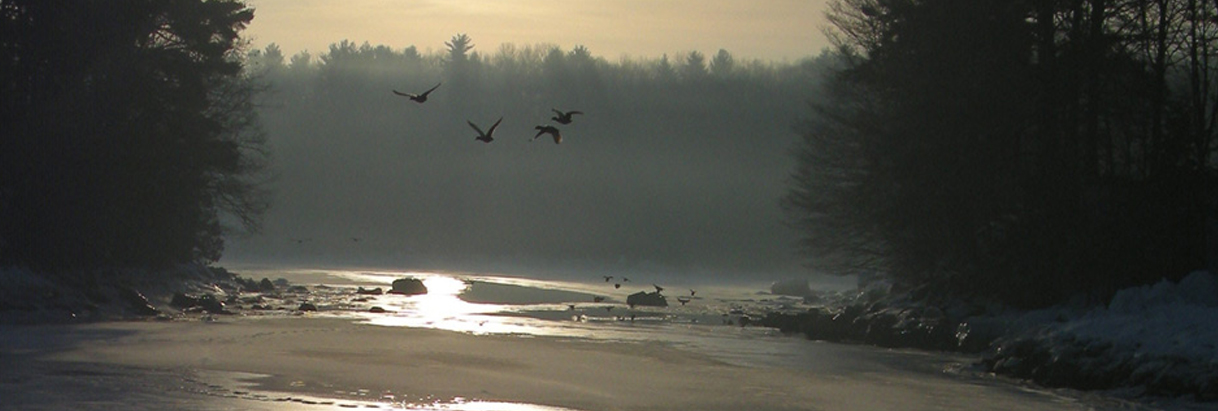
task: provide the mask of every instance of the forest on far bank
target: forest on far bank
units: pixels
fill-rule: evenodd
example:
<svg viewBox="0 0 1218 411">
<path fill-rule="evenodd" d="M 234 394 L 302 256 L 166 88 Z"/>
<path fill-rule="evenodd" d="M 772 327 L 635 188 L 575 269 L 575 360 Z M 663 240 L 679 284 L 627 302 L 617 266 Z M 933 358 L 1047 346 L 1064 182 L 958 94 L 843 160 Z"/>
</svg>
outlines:
<svg viewBox="0 0 1218 411">
<path fill-rule="evenodd" d="M 420 52 L 418 46 L 399 48 L 342 40 L 317 55 L 303 52 L 288 56 L 273 44 L 248 52 L 248 71 L 267 86 L 258 108 L 274 154 L 275 200 L 261 235 L 236 240 L 225 258 L 279 262 L 348 264 L 445 269 L 576 269 L 642 271 L 735 278 L 805 272 L 793 250 L 796 235 L 785 225 L 779 204 L 795 160 L 789 154 L 799 138 L 793 126 L 809 113 L 808 105 L 833 59 L 828 53 L 788 63 L 738 59 L 728 50 L 609 61 L 583 46 L 483 44 L 461 32 L 447 37 L 439 51 Z M 475 141 L 469 121 L 484 129 L 503 117 L 492 144 Z M 545 135 L 534 141 L 540 125 L 558 126 L 564 138 L 560 145 Z M 554 109 L 582 111 L 569 125 L 553 122 Z M 437 87 L 423 104 L 392 92 L 419 93 Z"/>
</svg>

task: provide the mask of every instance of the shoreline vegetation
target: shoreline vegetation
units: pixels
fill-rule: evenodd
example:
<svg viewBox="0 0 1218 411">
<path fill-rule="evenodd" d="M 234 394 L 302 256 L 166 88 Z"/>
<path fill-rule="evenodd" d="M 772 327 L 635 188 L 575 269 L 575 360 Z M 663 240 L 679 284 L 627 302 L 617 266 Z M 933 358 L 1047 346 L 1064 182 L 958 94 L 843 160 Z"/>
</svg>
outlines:
<svg viewBox="0 0 1218 411">
<path fill-rule="evenodd" d="M 1177 282 L 1163 280 L 1152 286 L 1133 287 L 1118 291 L 1108 304 L 1087 303 L 1082 299 L 1041 309 L 1016 309 L 999 305 L 986 306 L 953 300 L 929 303 L 925 288 L 898 291 L 885 281 L 836 298 L 807 297 L 820 305 L 802 312 L 769 312 L 755 322 L 759 325 L 776 328 L 787 334 L 798 334 L 812 340 L 979 355 L 976 366 L 999 375 L 1031 381 L 1044 387 L 1108 391 L 1129 397 L 1180 397 L 1202 402 L 1218 402 L 1218 331 L 1218 280 L 1212 273 L 1197 271 Z"/>
</svg>

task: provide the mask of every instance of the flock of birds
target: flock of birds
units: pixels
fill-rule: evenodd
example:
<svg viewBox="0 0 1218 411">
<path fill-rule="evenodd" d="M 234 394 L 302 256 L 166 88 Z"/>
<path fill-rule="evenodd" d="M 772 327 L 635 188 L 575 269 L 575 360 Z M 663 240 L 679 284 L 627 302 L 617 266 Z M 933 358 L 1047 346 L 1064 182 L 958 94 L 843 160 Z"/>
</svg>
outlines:
<svg viewBox="0 0 1218 411">
<path fill-rule="evenodd" d="M 431 93 L 438 89 L 443 84 L 440 82 L 429 89 L 420 93 L 409 93 L 391 89 L 392 93 L 420 104 L 427 102 Z M 498 126 L 502 123 L 503 117 L 500 117 L 490 128 L 484 131 L 472 121 L 466 121 L 478 134 L 474 139 L 486 143 L 494 141 L 494 134 Z M 546 124 L 533 127 L 539 132 L 529 141 L 534 141 L 544 135 L 550 135 L 556 144 L 561 144 L 563 137 L 559 128 Z M 550 119 L 560 124 L 567 125 L 572 124 L 574 115 L 581 115 L 585 113 L 576 110 L 566 111 L 551 109 L 556 115 Z M 291 238 L 290 241 L 299 244 L 312 241 L 312 238 Z M 359 237 L 351 237 L 352 242 L 361 242 Z"/>
<path fill-rule="evenodd" d="M 696 290 L 693 289 L 689 289 L 689 296 L 681 296 L 677 297 L 678 302 L 684 305 L 691 301 L 696 294 Z M 613 285 L 615 289 L 621 289 L 622 283 L 631 282 L 629 278 L 622 276 L 619 281 L 615 281 Z M 655 289 L 655 293 L 658 294 L 665 290 L 664 288 L 653 283 L 652 285 Z M 612 276 L 606 275 L 602 277 L 606 283 L 611 282 L 616 277 Z M 596 298 L 602 298 L 601 296 Z"/>
<path fill-rule="evenodd" d="M 474 139 L 486 143 L 494 142 L 494 134 L 497 128 L 503 122 L 503 117 L 501 117 L 485 131 L 472 121 L 467 120 L 468 125 L 475 130 L 478 134 Z M 552 125 L 544 124 L 533 127 L 539 132 L 529 141 L 534 141 L 544 135 L 550 135 L 556 144 L 560 144 L 563 138 L 560 129 Z M 439 88 L 442 83 L 441 82 L 431 88 L 421 93 L 411 93 L 401 92 L 397 90 L 391 90 L 393 94 L 409 98 L 410 100 L 420 104 L 424 103 L 428 100 L 430 93 Z M 567 111 L 552 109 L 557 115 L 551 119 L 560 124 L 567 125 L 573 122 L 572 116 L 585 114 L 583 112 L 575 110 Z"/>
</svg>

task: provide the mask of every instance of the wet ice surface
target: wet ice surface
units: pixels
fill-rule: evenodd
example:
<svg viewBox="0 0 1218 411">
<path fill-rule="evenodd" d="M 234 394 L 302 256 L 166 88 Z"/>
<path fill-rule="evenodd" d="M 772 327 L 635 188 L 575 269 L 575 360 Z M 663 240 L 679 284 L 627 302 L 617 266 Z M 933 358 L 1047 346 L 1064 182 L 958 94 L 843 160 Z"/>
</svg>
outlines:
<svg viewBox="0 0 1218 411">
<path fill-rule="evenodd" d="M 6 369 L 0 384 L 0 410 L 56 411 L 69 409 L 141 411 L 186 410 L 210 411 L 231 410 L 266 411 L 311 411 L 363 409 L 367 410 L 472 411 L 494 410 L 503 411 L 575 411 L 564 408 L 531 404 L 470 400 L 462 398 L 404 398 L 389 392 L 374 392 L 364 389 L 349 391 L 339 390 L 324 396 L 258 390 L 256 381 L 267 376 L 244 373 L 181 369 L 167 370 L 122 367 L 88 363 L 68 363 L 49 361 L 18 361 L 10 358 L 0 363 Z"/>
<path fill-rule="evenodd" d="M 695 294 L 686 287 L 667 287 L 670 307 L 630 307 L 623 303 L 630 293 L 652 290 L 650 283 L 567 282 L 491 276 L 420 273 L 332 272 L 254 272 L 258 278 L 283 276 L 299 287 L 292 291 L 240 296 L 229 308 L 241 317 L 274 316 L 337 317 L 379 326 L 428 328 L 474 334 L 518 335 L 522 337 L 574 338 L 587 341 L 626 342 L 654 341 L 686 349 L 736 365 L 756 367 L 788 367 L 831 375 L 881 377 L 898 383 L 921 378 L 946 381 L 941 383 L 991 387 L 1010 401 L 1011 392 L 1052 409 L 1060 405 L 1089 409 L 1173 409 L 1130 403 L 1094 394 L 1038 389 L 976 372 L 969 357 L 823 343 L 782 336 L 769 329 L 739 326 L 741 319 L 769 310 L 799 310 L 807 307 L 799 300 L 757 294 L 754 288 L 701 286 Z M 343 387 L 327 394 L 301 389 L 313 394 L 259 391 L 257 381 L 265 376 L 190 369 L 152 370 L 34 360 L 21 356 L 0 356 L 0 409 L 29 410 L 87 409 L 92 410 L 160 410 L 164 409 L 237 410 L 417 409 L 422 410 L 564 410 L 543 405 L 478 401 L 464 398 L 409 398 L 390 392 L 373 392 L 357 387 Z M 395 278 L 409 277 L 422 278 L 430 293 L 416 296 L 359 294 L 359 287 L 388 289 Z M 53 349 L 53 341 L 25 341 L 9 336 L 6 343 L 33 349 Z M 315 304 L 319 311 L 306 313 L 293 309 L 303 303 Z M 919 403 L 935 403 L 934 393 L 926 393 Z M 675 302 L 678 294 L 691 298 L 687 306 Z M 183 321 L 209 320 L 210 316 L 201 315 Z M 885 382 L 867 382 L 880 390 Z M 987 403 L 983 389 L 977 402 Z"/>
</svg>

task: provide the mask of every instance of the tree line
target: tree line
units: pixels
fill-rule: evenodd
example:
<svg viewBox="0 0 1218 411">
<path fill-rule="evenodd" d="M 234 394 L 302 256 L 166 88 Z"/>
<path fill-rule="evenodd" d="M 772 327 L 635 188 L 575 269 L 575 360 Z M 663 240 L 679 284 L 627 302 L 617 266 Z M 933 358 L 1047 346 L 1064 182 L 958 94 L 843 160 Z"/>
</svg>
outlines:
<svg viewBox="0 0 1218 411">
<path fill-rule="evenodd" d="M 804 231 L 803 247 L 813 265 L 832 272 L 888 272 L 901 284 L 936 291 L 930 295 L 954 294 L 1001 301 L 1022 306 L 1042 306 L 1084 293 L 1100 299 L 1123 287 L 1182 277 L 1193 270 L 1210 267 L 1215 254 L 1215 132 L 1218 108 L 1218 3 L 1194 0 L 838 0 L 830 3 L 828 30 L 842 65 L 801 130 L 804 137 L 785 207 L 792 222 Z"/>
<path fill-rule="evenodd" d="M 561 47 L 550 43 L 487 45 L 465 34 L 436 38 L 437 48 L 403 48 L 338 40 L 321 53 L 285 53 L 272 43 L 249 54 L 250 67 L 271 89 L 260 98 L 259 110 L 275 153 L 275 209 L 268 214 L 263 235 L 242 241 L 230 256 L 298 261 L 351 261 L 399 266 L 430 260 L 432 268 L 478 260 L 544 265 L 569 263 L 573 266 L 679 266 L 682 271 L 707 266 L 709 271 L 799 269 L 791 252 L 792 233 L 782 226 L 778 202 L 785 190 L 784 180 L 794 162 L 788 152 L 797 139 L 791 128 L 827 60 L 815 57 L 792 62 L 766 62 L 736 57 L 729 51 L 679 53 L 667 56 L 606 59 L 585 46 Z M 563 144 L 529 143 L 537 125 L 549 123 L 554 109 L 584 111 L 572 125 L 562 125 Z M 477 143 L 467 120 L 484 127 L 503 117 L 492 144 Z M 393 94 L 392 90 L 420 93 L 442 82 L 423 105 Z M 290 238 L 313 238 L 300 245 Z"/>
<path fill-rule="evenodd" d="M 223 235 L 233 230 L 255 229 L 267 203 L 258 184 L 266 153 L 253 105 L 257 88 L 242 71 L 244 58 L 239 34 L 253 18 L 253 10 L 238 0 L 100 1 L 55 2 L 24 0 L 1 0 L 0 11 L 0 116 L 4 131 L 0 143 L 0 266 L 26 266 L 42 272 L 66 272 L 115 267 L 162 267 L 181 263 L 217 261 L 223 249 Z"/>
</svg>

